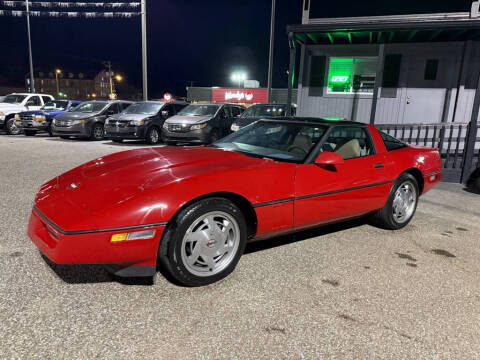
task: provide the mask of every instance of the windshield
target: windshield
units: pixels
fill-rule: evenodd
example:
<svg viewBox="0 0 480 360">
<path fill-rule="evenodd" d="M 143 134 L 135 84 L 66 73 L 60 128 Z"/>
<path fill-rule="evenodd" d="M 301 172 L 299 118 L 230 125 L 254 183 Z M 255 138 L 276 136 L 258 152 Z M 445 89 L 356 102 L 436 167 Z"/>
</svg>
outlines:
<svg viewBox="0 0 480 360">
<path fill-rule="evenodd" d="M 187 106 L 178 113 L 178 115 L 195 116 L 211 116 L 215 115 L 217 111 L 220 107 L 220 105 L 212 105 L 196 104 L 192 104 Z"/>
<path fill-rule="evenodd" d="M 61 111 L 66 110 L 66 109 L 68 105 L 68 101 L 64 100 L 52 100 L 54 101 L 49 101 L 40 109 L 45 110 L 57 110 Z"/>
<path fill-rule="evenodd" d="M 247 109 L 241 116 L 242 118 L 247 117 L 281 117 L 285 116 L 286 105 L 253 105 Z"/>
<path fill-rule="evenodd" d="M 16 104 L 20 103 L 28 96 L 26 95 L 7 95 L 2 101 L 3 103 L 7 103 Z"/>
<path fill-rule="evenodd" d="M 129 106 L 129 107 L 122 111 L 122 114 L 137 114 L 154 115 L 158 113 L 161 108 L 164 104 L 154 103 L 142 102 L 138 102 L 140 103 L 135 103 Z"/>
<path fill-rule="evenodd" d="M 325 133 L 328 127 L 323 125 L 317 125 L 299 124 L 283 122 L 267 122 L 261 121 L 245 127 L 213 144 L 212 146 L 232 151 L 243 153 L 247 155 L 264 158 L 269 158 L 275 160 L 299 163 L 304 161 L 313 148 L 321 139 Z"/>
<path fill-rule="evenodd" d="M 74 108 L 73 112 L 92 113 L 101 111 L 108 103 L 106 102 L 86 102 L 79 105 Z"/>
</svg>

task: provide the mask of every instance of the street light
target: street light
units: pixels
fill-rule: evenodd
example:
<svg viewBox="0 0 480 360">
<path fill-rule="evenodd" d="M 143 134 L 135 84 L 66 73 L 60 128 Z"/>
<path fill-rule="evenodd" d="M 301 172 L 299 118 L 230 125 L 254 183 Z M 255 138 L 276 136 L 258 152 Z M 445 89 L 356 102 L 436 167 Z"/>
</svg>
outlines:
<svg viewBox="0 0 480 360">
<path fill-rule="evenodd" d="M 240 85 L 244 82 L 246 80 L 247 76 L 245 72 L 234 72 L 233 74 L 232 72 L 231 78 L 232 82 L 238 82 L 238 87 L 244 87 Z"/>
<path fill-rule="evenodd" d="M 57 95 L 60 95 L 59 84 L 59 82 L 58 75 L 61 74 L 62 71 L 60 69 L 56 69 L 55 71 L 56 83 L 57 91 Z"/>
<path fill-rule="evenodd" d="M 116 76 L 115 74 L 115 79 L 117 82 L 121 82 L 123 79 L 123 77 L 121 75 L 117 74 Z"/>
</svg>

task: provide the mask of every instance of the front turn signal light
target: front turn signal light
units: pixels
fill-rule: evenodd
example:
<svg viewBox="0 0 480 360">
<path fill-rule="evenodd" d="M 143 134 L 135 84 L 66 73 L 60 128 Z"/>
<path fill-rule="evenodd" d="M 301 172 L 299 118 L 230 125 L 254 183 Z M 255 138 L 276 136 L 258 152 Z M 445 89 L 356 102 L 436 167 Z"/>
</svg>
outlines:
<svg viewBox="0 0 480 360">
<path fill-rule="evenodd" d="M 155 235 L 155 230 L 144 230 L 146 231 L 141 231 L 130 233 L 121 233 L 112 235 L 111 240 L 111 242 L 115 243 L 118 242 L 134 240 L 143 240 L 152 239 Z"/>
</svg>

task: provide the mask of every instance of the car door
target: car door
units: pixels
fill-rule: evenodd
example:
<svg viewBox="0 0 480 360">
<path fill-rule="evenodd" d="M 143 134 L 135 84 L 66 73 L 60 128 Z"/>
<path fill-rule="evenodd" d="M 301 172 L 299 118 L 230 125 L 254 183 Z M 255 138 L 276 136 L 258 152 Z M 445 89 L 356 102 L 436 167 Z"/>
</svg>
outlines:
<svg viewBox="0 0 480 360">
<path fill-rule="evenodd" d="M 39 110 L 43 105 L 40 96 L 36 95 L 34 95 L 29 97 L 26 103 L 26 107 L 27 106 L 29 110 Z"/>
<path fill-rule="evenodd" d="M 227 128 L 229 121 L 231 117 L 230 109 L 225 105 L 224 105 L 219 112 L 217 116 L 216 126 L 218 127 L 220 133 L 220 137 L 224 137 L 228 132 L 227 133 Z"/>
<path fill-rule="evenodd" d="M 165 104 L 165 105 L 161 107 L 161 109 L 154 119 L 154 124 L 161 128 L 166 119 L 175 115 L 175 109 L 173 104 Z"/>
<path fill-rule="evenodd" d="M 44 105 L 50 101 L 53 100 L 48 96 L 42 96 L 43 104 Z"/>
<path fill-rule="evenodd" d="M 110 116 L 117 114 L 122 111 L 119 105 L 119 103 L 112 103 L 106 108 L 98 118 L 101 122 L 105 122 L 105 119 Z"/>
<path fill-rule="evenodd" d="M 384 165 L 384 154 L 377 154 L 371 135 L 367 127 L 360 125 L 341 125 L 331 129 L 322 145 L 320 151 L 331 151 L 341 155 L 344 159 L 344 163 L 334 167 L 321 167 L 315 164 L 302 164 L 297 167 L 295 186 L 294 221 L 295 227 L 302 228 L 347 218 L 358 216 L 383 207 L 392 183 L 387 181 Z"/>
</svg>

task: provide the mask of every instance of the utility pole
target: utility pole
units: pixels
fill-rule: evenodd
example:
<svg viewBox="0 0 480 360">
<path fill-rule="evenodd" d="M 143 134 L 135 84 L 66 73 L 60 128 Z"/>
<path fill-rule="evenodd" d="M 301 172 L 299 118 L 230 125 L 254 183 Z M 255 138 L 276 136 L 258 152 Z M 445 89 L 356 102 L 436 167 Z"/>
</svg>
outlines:
<svg viewBox="0 0 480 360">
<path fill-rule="evenodd" d="M 142 41 L 142 64 L 143 86 L 143 100 L 146 101 L 148 100 L 148 87 L 147 64 L 147 50 L 146 27 L 146 0 L 141 0 L 141 19 Z"/>
<path fill-rule="evenodd" d="M 30 17 L 29 8 L 29 0 L 26 0 L 25 5 L 26 3 L 26 9 L 27 27 L 28 39 L 29 57 L 30 77 L 30 86 L 31 92 L 35 93 L 35 86 L 34 82 L 33 65 L 32 52 L 31 41 L 30 20 L 29 15 Z"/>
<path fill-rule="evenodd" d="M 271 16 L 270 37 L 269 59 L 268 76 L 267 90 L 268 94 L 268 102 L 271 102 L 272 82 L 273 61 L 274 43 L 274 39 L 275 17 L 275 4 L 276 0 L 272 0 Z"/>
<path fill-rule="evenodd" d="M 109 98 L 112 99 L 113 95 L 113 83 L 112 76 L 111 65 L 111 61 L 108 61 L 107 63 L 109 79 L 110 89 L 110 93 Z"/>
</svg>

